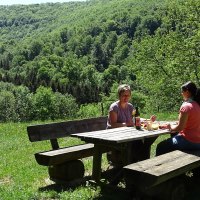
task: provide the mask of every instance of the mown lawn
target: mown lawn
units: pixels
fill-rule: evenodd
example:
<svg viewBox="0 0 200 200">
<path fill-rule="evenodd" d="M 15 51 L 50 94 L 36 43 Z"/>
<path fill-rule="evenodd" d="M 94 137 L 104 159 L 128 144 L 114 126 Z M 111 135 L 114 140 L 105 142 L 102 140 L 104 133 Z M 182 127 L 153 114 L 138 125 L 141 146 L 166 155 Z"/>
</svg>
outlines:
<svg viewBox="0 0 200 200">
<path fill-rule="evenodd" d="M 120 190 L 119 191 L 106 188 L 102 188 L 89 184 L 74 189 L 70 189 L 63 186 L 59 186 L 54 184 L 53 182 L 49 180 L 48 175 L 47 167 L 38 165 L 35 160 L 34 153 L 44 150 L 49 150 L 51 145 L 47 142 L 41 142 L 31 143 L 28 138 L 26 128 L 30 123 L 0 123 L 0 151 L 1 155 L 0 170 L 0 199 L 5 200 L 11 200 L 15 199 L 26 200 L 41 200 L 64 199 L 62 200 L 71 199 L 80 199 L 87 200 L 85 199 L 111 200 L 128 199 L 128 195 Z M 80 143 L 78 139 L 71 138 L 69 139 L 60 141 L 62 146 Z M 84 160 L 87 172 L 87 174 L 91 174 L 91 157 Z M 200 197 L 198 190 L 194 191 L 195 196 L 188 199 L 199 199 Z M 155 153 L 155 149 L 156 143 L 164 137 L 160 138 L 153 144 L 152 153 L 152 157 Z M 104 155 L 103 164 L 104 168 L 107 168 L 107 163 Z"/>
</svg>

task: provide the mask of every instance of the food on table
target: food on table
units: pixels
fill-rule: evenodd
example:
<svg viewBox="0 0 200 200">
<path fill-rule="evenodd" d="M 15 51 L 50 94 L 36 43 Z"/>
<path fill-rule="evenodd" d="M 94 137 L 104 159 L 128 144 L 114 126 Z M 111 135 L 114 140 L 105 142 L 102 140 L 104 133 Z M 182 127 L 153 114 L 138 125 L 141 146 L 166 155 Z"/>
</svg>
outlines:
<svg viewBox="0 0 200 200">
<path fill-rule="evenodd" d="M 157 123 L 152 123 L 152 126 L 151 126 L 153 130 L 157 130 L 159 128 L 159 124 Z"/>
<path fill-rule="evenodd" d="M 168 125 L 166 124 L 161 124 L 163 125 L 159 125 L 159 129 L 168 129 Z"/>
</svg>

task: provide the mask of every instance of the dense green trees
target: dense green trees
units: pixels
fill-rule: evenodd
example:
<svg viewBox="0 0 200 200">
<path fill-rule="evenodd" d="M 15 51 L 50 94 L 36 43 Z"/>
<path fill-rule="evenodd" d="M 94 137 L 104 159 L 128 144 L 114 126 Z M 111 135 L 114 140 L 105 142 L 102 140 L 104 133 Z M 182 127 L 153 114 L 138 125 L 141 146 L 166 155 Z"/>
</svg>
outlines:
<svg viewBox="0 0 200 200">
<path fill-rule="evenodd" d="M 63 95 L 57 92 L 54 93 L 51 88 L 41 86 L 37 89 L 35 93 L 31 93 L 27 87 L 12 85 L 14 84 L 0 82 L 0 107 L 1 111 L 0 116 L 0 121 L 16 121 L 39 120 L 43 120 L 52 119 L 50 120 L 69 118 L 74 118 L 78 116 L 77 111 L 78 113 L 78 106 L 75 100 L 71 95 L 67 94 Z"/>
<path fill-rule="evenodd" d="M 196 82 L 199 86 L 200 64 L 200 37 L 199 33 L 200 20 L 197 16 L 200 8 L 199 6 L 199 2 L 195 1 L 188 1 L 186 2 L 181 2 L 177 6 L 173 2 L 167 6 L 167 9 L 162 17 L 162 25 L 159 27 L 154 36 L 146 35 L 141 41 L 134 41 L 131 48 L 135 50 L 130 53 L 128 61 L 129 64 L 135 72 L 137 76 L 137 83 L 143 86 L 151 99 L 147 104 L 156 104 L 158 108 L 168 111 L 169 110 L 176 109 L 179 105 L 181 100 L 180 89 L 180 85 L 189 80 Z M 132 65 L 133 61 L 137 63 L 136 65 Z"/>
<path fill-rule="evenodd" d="M 200 2 L 196 0 L 108 0 L 91 0 L 84 2 L 77 2 L 20 6 L 0 6 L 0 81 L 10 82 L 16 85 L 24 85 L 26 89 L 18 91 L 21 95 L 27 93 L 31 99 L 30 103 L 36 105 L 35 99 L 37 95 L 45 93 L 49 96 L 52 108 L 41 104 L 42 108 L 37 104 L 37 110 L 22 117 L 22 111 L 17 112 L 16 118 L 25 119 L 48 118 L 58 118 L 65 117 L 62 102 L 72 98 L 76 109 L 86 107 L 89 102 L 93 108 L 94 103 L 103 102 L 107 106 L 106 100 L 114 99 L 112 93 L 117 84 L 125 82 L 132 86 L 136 103 L 142 100 L 141 106 L 145 112 L 151 109 L 164 111 L 177 110 L 181 101 L 179 91 L 180 85 L 189 80 L 194 80 L 199 86 L 200 66 L 200 20 L 199 16 L 200 10 Z M 2 91 L 5 98 L 10 95 L 10 102 L 19 102 L 13 93 Z M 55 107 L 61 111 L 54 111 L 52 105 L 61 102 Z M 39 86 L 45 86 L 48 91 L 44 88 Z M 56 97 L 60 100 L 55 101 Z M 15 116 L 11 114 L 7 116 Z"/>
</svg>

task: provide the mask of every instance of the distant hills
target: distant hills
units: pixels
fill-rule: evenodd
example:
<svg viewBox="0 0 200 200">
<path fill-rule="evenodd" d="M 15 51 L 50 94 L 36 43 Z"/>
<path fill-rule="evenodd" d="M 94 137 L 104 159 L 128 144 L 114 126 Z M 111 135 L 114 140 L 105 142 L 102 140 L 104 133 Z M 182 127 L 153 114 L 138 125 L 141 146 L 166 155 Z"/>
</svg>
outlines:
<svg viewBox="0 0 200 200">
<path fill-rule="evenodd" d="M 79 104 L 98 102 L 102 101 L 102 95 L 110 96 L 113 85 L 125 82 L 130 84 L 137 94 L 146 97 L 145 102 L 146 107 L 153 104 L 156 109 L 166 110 L 176 108 L 180 103 L 179 86 L 188 80 L 192 80 L 199 85 L 200 67 L 200 16 L 200 0 L 91 0 L 84 2 L 53 3 L 30 5 L 6 6 L 0 6 L 0 81 L 26 86 L 33 92 L 41 85 L 63 93 L 68 93 L 74 96 Z"/>
</svg>

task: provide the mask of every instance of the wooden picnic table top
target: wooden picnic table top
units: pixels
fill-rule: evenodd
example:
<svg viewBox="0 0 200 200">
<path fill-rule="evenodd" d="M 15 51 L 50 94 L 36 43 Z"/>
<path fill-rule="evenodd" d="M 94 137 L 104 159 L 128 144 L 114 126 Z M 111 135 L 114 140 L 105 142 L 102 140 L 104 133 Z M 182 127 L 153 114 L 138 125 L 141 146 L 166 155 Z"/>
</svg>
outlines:
<svg viewBox="0 0 200 200">
<path fill-rule="evenodd" d="M 143 139 L 157 136 L 169 133 L 169 130 L 167 129 L 162 130 L 162 129 L 155 130 L 149 131 L 145 129 L 138 130 L 133 127 L 119 127 L 121 128 L 116 128 L 103 130 L 97 131 L 88 132 L 72 134 L 72 135 L 70 136 L 79 138 L 82 140 L 87 142 L 96 143 L 103 142 L 104 144 L 106 143 L 115 144 L 131 142 L 131 141 Z"/>
</svg>

